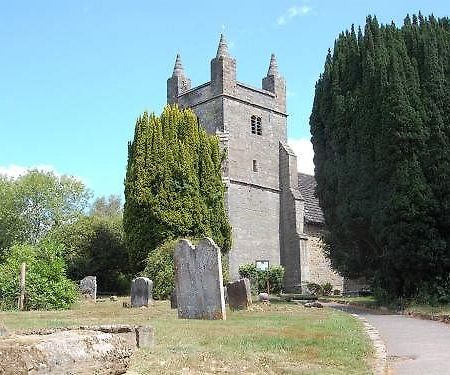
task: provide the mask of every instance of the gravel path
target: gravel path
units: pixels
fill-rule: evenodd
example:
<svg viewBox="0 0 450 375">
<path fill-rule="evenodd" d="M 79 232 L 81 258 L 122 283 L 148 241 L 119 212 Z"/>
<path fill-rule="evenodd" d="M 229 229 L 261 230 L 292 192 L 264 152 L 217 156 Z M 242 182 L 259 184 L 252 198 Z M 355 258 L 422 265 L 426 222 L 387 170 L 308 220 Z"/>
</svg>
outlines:
<svg viewBox="0 0 450 375">
<path fill-rule="evenodd" d="M 325 306 L 336 308 L 347 312 L 356 314 L 366 319 L 371 325 L 377 329 L 386 346 L 387 357 L 390 370 L 390 374 L 401 375 L 441 375 L 450 374 L 450 325 L 439 322 L 416 319 L 401 315 L 397 315 L 388 313 L 380 313 L 351 306 L 332 303 L 326 303 Z"/>
</svg>

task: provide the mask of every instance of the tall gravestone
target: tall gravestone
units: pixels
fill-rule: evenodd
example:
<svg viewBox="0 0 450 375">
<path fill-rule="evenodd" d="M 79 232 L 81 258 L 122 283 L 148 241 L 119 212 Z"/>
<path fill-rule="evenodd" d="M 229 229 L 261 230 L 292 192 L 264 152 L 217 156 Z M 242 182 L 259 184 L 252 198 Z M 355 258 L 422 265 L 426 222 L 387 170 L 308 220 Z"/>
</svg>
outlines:
<svg viewBox="0 0 450 375">
<path fill-rule="evenodd" d="M 221 255 L 220 250 L 212 239 L 206 238 L 199 242 L 198 246 L 194 246 L 187 240 L 183 239 L 178 242 L 174 254 L 176 294 L 178 313 L 178 318 L 193 319 L 209 319 L 226 320 L 221 259 Z"/>
<path fill-rule="evenodd" d="M 172 291 L 171 296 L 170 294 L 170 299 L 171 309 L 176 309 L 177 307 L 177 300 L 176 293 L 176 289 L 175 287 Z"/>
<path fill-rule="evenodd" d="M 147 306 L 152 303 L 152 295 L 153 281 L 146 277 L 138 277 L 133 279 L 131 287 L 131 307 L 138 307 Z"/>
<path fill-rule="evenodd" d="M 227 286 L 228 302 L 230 309 L 237 310 L 243 309 L 247 309 L 252 303 L 251 296 L 250 282 L 248 278 L 244 278 L 233 282 L 228 283 Z"/>
<path fill-rule="evenodd" d="M 85 276 L 80 282 L 80 290 L 82 295 L 86 298 L 91 299 L 95 301 L 96 300 L 97 288 L 96 276 Z"/>
</svg>

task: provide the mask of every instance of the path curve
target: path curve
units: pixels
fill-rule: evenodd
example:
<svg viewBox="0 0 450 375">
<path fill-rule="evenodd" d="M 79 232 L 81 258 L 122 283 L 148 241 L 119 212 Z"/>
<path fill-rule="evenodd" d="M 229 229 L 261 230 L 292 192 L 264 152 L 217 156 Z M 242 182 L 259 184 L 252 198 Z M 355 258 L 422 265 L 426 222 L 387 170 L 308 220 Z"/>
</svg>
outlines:
<svg viewBox="0 0 450 375">
<path fill-rule="evenodd" d="M 439 322 L 416 319 L 407 316 L 388 313 L 381 313 L 357 307 L 333 303 L 325 303 L 324 306 L 335 308 L 349 313 L 356 314 L 364 318 L 373 326 L 377 329 L 386 346 L 387 356 L 390 370 L 392 374 L 399 375 L 450 375 L 450 325 Z"/>
</svg>

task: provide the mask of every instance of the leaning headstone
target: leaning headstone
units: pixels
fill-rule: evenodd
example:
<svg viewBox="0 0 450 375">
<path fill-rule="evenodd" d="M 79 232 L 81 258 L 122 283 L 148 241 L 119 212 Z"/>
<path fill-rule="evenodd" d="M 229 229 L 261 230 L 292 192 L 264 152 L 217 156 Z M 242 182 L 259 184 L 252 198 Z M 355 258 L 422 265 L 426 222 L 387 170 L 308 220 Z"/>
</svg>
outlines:
<svg viewBox="0 0 450 375">
<path fill-rule="evenodd" d="M 81 294 L 86 298 L 91 299 L 95 301 L 96 300 L 97 288 L 96 276 L 85 276 L 80 282 L 80 286 Z"/>
<path fill-rule="evenodd" d="M 237 310 L 246 309 L 252 304 L 251 295 L 250 282 L 248 278 L 244 278 L 233 282 L 228 283 L 226 287 L 228 298 L 228 302 L 230 309 Z"/>
<path fill-rule="evenodd" d="M 194 319 L 210 319 L 225 320 L 226 318 L 220 250 L 212 239 L 206 238 L 199 242 L 198 246 L 194 246 L 187 240 L 183 239 L 178 242 L 174 254 L 176 294 L 179 318 Z"/>
<path fill-rule="evenodd" d="M 175 287 L 172 291 L 171 296 L 170 294 L 170 299 L 171 309 L 176 309 L 177 307 L 177 300 L 176 291 Z"/>
<path fill-rule="evenodd" d="M 138 307 L 147 306 L 152 303 L 152 295 L 153 281 L 146 277 L 138 277 L 133 279 L 131 287 L 131 307 Z"/>
</svg>

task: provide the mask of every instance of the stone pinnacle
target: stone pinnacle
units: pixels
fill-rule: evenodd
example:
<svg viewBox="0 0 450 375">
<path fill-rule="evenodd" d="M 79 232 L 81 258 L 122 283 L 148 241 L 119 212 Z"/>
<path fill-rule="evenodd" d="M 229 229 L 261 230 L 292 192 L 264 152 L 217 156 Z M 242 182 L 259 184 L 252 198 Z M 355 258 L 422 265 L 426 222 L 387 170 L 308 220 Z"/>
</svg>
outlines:
<svg viewBox="0 0 450 375">
<path fill-rule="evenodd" d="M 218 48 L 216 58 L 223 57 L 227 57 L 231 56 L 229 55 L 227 43 L 223 34 L 221 34 L 221 38 L 220 39 Z"/>
<path fill-rule="evenodd" d="M 177 54 L 172 76 L 184 76 L 184 71 L 183 66 L 181 62 L 181 59 L 179 54 Z"/>
<path fill-rule="evenodd" d="M 276 59 L 275 54 L 272 53 L 269 67 L 268 71 L 267 76 L 273 76 L 277 77 L 279 76 L 278 67 Z"/>
</svg>

